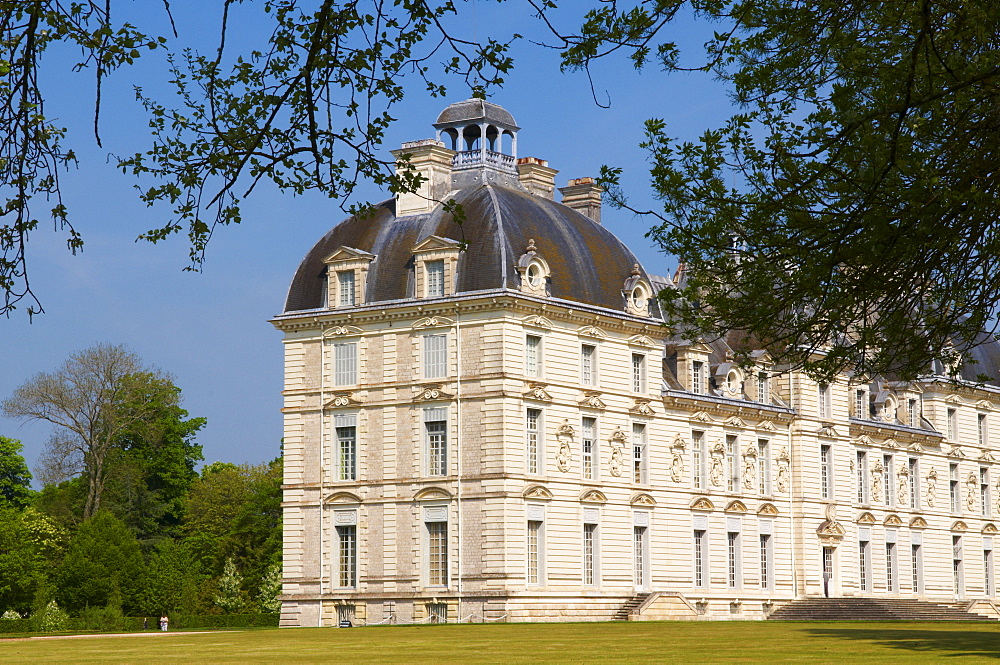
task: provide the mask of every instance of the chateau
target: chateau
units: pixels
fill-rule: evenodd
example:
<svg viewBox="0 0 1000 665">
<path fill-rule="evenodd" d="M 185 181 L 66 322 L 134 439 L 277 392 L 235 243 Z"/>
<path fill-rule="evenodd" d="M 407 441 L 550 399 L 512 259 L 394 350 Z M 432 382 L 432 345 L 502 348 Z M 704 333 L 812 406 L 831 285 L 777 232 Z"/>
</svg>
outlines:
<svg viewBox="0 0 1000 665">
<path fill-rule="evenodd" d="M 437 138 L 406 143 L 396 152 L 426 178 L 418 194 L 401 194 L 334 227 L 308 252 L 292 279 L 284 309 L 272 322 L 284 335 L 284 574 L 282 626 L 473 620 L 548 621 L 631 619 L 761 619 L 792 599 L 828 596 L 904 597 L 956 602 L 998 617 L 994 544 L 1000 510 L 999 383 L 976 384 L 976 374 L 1000 375 L 1000 348 L 993 340 L 977 348 L 955 377 L 931 374 L 913 383 L 846 375 L 827 385 L 773 364 L 766 350 L 751 350 L 756 364 L 750 371 L 732 361 L 741 339 L 686 340 L 661 317 L 654 294 L 685 278 L 652 275 L 601 223 L 601 190 L 587 177 L 556 189 L 555 170 L 540 158 L 517 158 L 517 126 L 511 114 L 491 102 L 473 99 L 447 106 L 434 125 Z"/>
</svg>

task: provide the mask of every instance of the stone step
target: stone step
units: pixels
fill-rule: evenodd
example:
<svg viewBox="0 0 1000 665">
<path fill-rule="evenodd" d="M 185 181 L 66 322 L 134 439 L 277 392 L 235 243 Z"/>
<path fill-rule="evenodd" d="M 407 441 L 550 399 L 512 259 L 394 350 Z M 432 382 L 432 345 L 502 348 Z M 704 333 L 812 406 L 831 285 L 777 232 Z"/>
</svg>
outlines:
<svg viewBox="0 0 1000 665">
<path fill-rule="evenodd" d="M 776 611 L 769 616 L 769 620 L 837 620 L 932 621 L 974 621 L 993 620 L 989 617 L 965 611 L 964 608 L 913 599 L 871 598 L 813 598 L 794 601 Z"/>
</svg>

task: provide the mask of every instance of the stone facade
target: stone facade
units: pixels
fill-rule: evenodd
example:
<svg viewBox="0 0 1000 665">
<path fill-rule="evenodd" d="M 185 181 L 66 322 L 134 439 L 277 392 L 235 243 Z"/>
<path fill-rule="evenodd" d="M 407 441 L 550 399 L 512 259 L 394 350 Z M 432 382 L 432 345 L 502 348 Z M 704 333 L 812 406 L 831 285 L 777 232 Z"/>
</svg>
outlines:
<svg viewBox="0 0 1000 665">
<path fill-rule="evenodd" d="M 284 575 L 282 625 L 479 620 L 544 621 L 612 619 L 631 600 L 632 619 L 759 619 L 784 602 L 805 596 L 897 596 L 974 602 L 995 609 L 994 521 L 1000 513 L 1000 452 L 991 440 L 1000 388 L 932 375 L 912 383 L 842 377 L 827 387 L 771 363 L 767 352 L 757 351 L 755 367 L 738 367 L 727 340 L 684 342 L 645 299 L 673 280 L 647 275 L 619 245 L 547 245 L 544 219 L 531 230 L 539 238 L 507 238 L 525 253 L 505 258 L 494 284 L 480 275 L 472 289 L 463 279 L 487 260 L 476 255 L 480 217 L 469 215 L 460 238 L 443 236 L 420 217 L 392 217 L 391 224 L 413 222 L 421 229 L 407 246 L 378 247 L 372 233 L 329 249 L 326 273 L 304 264 L 292 287 L 314 277 L 325 301 L 313 307 L 290 306 L 272 322 L 285 334 Z M 559 295 L 582 250 L 620 255 L 620 274 L 600 274 L 622 297 L 617 308 L 578 285 Z M 485 187 L 500 218 L 517 172 L 502 159 L 483 160 L 481 179 L 468 177 L 470 159 L 489 152 L 467 144 L 463 178 L 449 196 Z M 409 253 L 407 297 L 379 300 L 379 262 L 393 262 L 392 252 Z M 359 296 L 346 306 L 330 280 L 356 262 Z M 560 211 L 583 238 L 598 221 L 524 191 Z M 439 156 L 434 152 L 433 178 L 448 178 Z M 490 127 L 487 117 L 460 120 L 465 126 Z M 538 172 L 523 169 L 537 192 Z M 500 129 L 517 133 L 511 118 Z"/>
</svg>

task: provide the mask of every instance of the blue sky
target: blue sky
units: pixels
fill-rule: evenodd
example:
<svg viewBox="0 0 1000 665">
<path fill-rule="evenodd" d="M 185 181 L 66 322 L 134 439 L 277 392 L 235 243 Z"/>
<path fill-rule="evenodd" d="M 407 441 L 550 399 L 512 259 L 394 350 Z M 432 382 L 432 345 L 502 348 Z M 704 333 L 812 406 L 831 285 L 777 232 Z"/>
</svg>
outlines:
<svg viewBox="0 0 1000 665">
<path fill-rule="evenodd" d="M 134 239 L 139 233 L 163 223 L 168 210 L 146 207 L 137 200 L 134 179 L 117 171 L 108 155 L 142 151 L 150 144 L 145 118 L 131 91 L 134 84 L 161 100 L 169 95 L 162 60 L 150 56 L 142 66 L 116 73 L 105 88 L 102 119 L 104 150 L 97 148 L 92 137 L 93 76 L 54 70 L 48 82 L 47 111 L 70 129 L 67 141 L 80 155 L 80 167 L 62 175 L 64 200 L 87 245 L 76 257 L 66 251 L 64 236 L 44 225 L 30 237 L 29 255 L 32 284 L 47 311 L 29 323 L 23 310 L 0 322 L 0 348 L 4 349 L 0 385 L 2 399 L 35 373 L 54 369 L 72 352 L 99 342 L 126 343 L 147 362 L 173 374 L 191 414 L 208 418 L 208 424 L 199 437 L 207 461 L 260 462 L 277 456 L 281 431 L 282 346 L 279 333 L 266 321 L 281 310 L 287 287 L 297 265 L 312 244 L 344 217 L 337 202 L 314 194 L 296 197 L 264 185 L 244 202 L 242 225 L 221 229 L 211 241 L 203 273 L 184 272 L 188 253 L 182 236 L 154 246 Z M 474 26 L 470 2 L 458 3 L 462 15 L 452 23 L 467 35 L 521 33 L 527 37 L 515 51 L 515 68 L 504 87 L 490 96 L 512 113 L 520 126 L 518 153 L 548 160 L 561 187 L 571 178 L 596 175 L 602 163 L 623 167 L 625 189 L 640 206 L 653 207 L 641 143 L 643 120 L 652 117 L 666 118 L 670 135 L 690 140 L 723 121 L 733 110 L 723 89 L 706 74 L 663 74 L 653 68 L 638 74 L 622 58 L 602 63 L 593 70 L 594 85 L 607 110 L 595 104 L 586 75 L 559 72 L 557 52 L 528 43 L 546 37 L 522 1 L 476 3 Z M 469 97 L 469 90 L 458 80 L 449 81 L 447 98 L 430 98 L 415 79 L 406 100 L 392 111 L 399 120 L 390 130 L 382 152 L 385 157 L 403 141 L 433 137 L 432 123 L 445 105 Z M 660 253 L 644 237 L 650 222 L 605 206 L 602 222 L 633 250 L 650 273 L 671 274 L 676 261 Z M 205 50 L 214 47 L 215 3 L 173 0 L 181 41 Z M 24 424 L 0 417 L 0 435 L 22 439 L 29 464 L 33 464 L 51 430 L 44 424 Z M 262 33 L 258 2 L 235 6 L 233 47 Z M 164 29 L 161 3 L 146 0 L 131 6 L 132 21 L 152 31 Z M 695 48 L 712 33 L 684 20 L 672 28 L 671 40 Z M 379 201 L 387 197 L 370 184 L 360 191 L 359 200 Z"/>
</svg>

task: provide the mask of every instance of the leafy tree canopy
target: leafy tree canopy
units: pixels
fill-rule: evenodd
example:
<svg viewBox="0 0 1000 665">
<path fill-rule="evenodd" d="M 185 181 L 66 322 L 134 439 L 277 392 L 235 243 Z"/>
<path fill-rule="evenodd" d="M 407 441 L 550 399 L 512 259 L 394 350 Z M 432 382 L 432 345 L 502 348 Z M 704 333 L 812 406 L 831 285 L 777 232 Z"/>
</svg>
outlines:
<svg viewBox="0 0 1000 665">
<path fill-rule="evenodd" d="M 25 507 L 33 493 L 30 487 L 32 477 L 29 469 L 21 453 L 22 445 L 20 441 L 6 437 L 0 436 L 0 505 L 6 504 L 15 507 Z"/>
<path fill-rule="evenodd" d="M 995 327 L 1000 291 L 1000 218 L 997 214 L 1000 128 L 1000 5 L 989 0 L 814 1 L 770 0 L 658 0 L 650 2 L 609 2 L 590 10 L 577 33 L 557 34 L 567 68 L 586 68 L 596 59 L 627 52 L 636 68 L 653 64 L 669 72 L 683 69 L 678 48 L 670 41 L 672 20 L 685 11 L 720 25 L 698 66 L 727 82 L 740 109 L 724 126 L 706 131 L 699 141 L 673 142 L 665 119 L 652 119 L 645 123 L 653 189 L 663 209 L 636 210 L 618 184 L 619 168 L 605 168 L 602 180 L 613 202 L 654 220 L 649 236 L 684 262 L 680 288 L 663 295 L 667 316 L 690 337 L 723 335 L 727 330 L 744 330 L 779 358 L 826 378 L 849 367 L 866 374 L 891 372 L 908 379 L 928 371 L 934 359 L 952 363 L 967 349 L 986 340 L 982 329 Z"/>
</svg>

